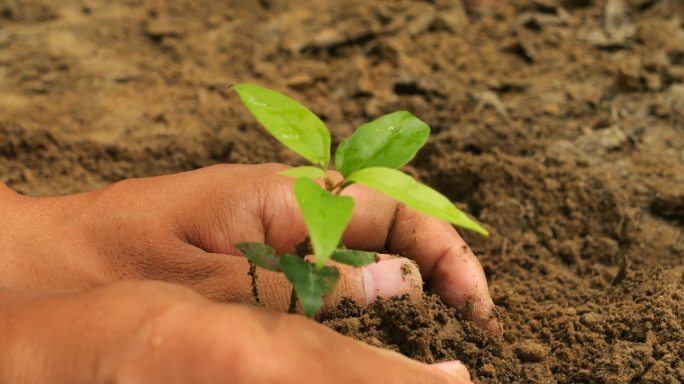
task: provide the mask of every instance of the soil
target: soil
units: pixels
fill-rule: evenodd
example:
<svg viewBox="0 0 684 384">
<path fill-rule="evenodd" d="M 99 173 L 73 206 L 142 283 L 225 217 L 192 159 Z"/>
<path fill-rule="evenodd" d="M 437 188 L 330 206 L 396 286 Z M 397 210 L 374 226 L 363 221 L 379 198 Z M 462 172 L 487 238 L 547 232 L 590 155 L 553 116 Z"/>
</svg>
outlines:
<svg viewBox="0 0 684 384">
<path fill-rule="evenodd" d="M 505 329 L 504 336 L 495 339 L 482 333 L 431 296 L 421 305 L 402 299 L 384 300 L 365 310 L 346 302 L 325 322 L 338 331 L 428 362 L 457 358 L 467 363 L 476 383 L 684 383 L 684 18 L 684 4 L 677 0 L 510 0 L 495 10 L 467 15 L 458 0 L 407 1 L 301 0 L 221 1 L 199 0 L 0 0 L 0 178 L 14 189 L 29 195 L 55 195 L 90 190 L 121 179 L 187 170 L 219 162 L 300 162 L 263 132 L 227 88 L 230 84 L 251 80 L 286 92 L 310 106 L 331 128 L 335 144 L 361 122 L 398 109 L 412 110 L 432 127 L 434 134 L 407 171 L 443 192 L 484 223 L 493 234 L 488 238 L 462 232 L 484 266 Z"/>
<path fill-rule="evenodd" d="M 436 295 L 425 295 L 423 302 L 418 302 L 407 296 L 395 299 L 380 299 L 368 308 L 361 308 L 348 298 L 328 313 L 323 323 L 340 333 L 363 341 L 369 344 L 393 350 L 415 359 L 430 363 L 453 360 L 463 361 L 477 376 L 482 381 L 513 383 L 538 382 L 534 373 L 525 371 L 520 360 L 538 363 L 546 357 L 547 351 L 543 345 L 530 341 L 525 344 L 519 344 L 514 348 L 523 348 L 523 356 L 517 357 L 512 348 L 478 328 L 471 322 L 465 321 L 460 313 L 442 303 Z"/>
</svg>

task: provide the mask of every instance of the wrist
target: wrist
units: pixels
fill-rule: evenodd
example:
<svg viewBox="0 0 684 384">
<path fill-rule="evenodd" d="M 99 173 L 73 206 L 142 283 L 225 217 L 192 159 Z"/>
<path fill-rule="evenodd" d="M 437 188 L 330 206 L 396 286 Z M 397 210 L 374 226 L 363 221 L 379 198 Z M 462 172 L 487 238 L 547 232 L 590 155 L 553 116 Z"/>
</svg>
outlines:
<svg viewBox="0 0 684 384">
<path fill-rule="evenodd" d="M 0 251 L 2 251 L 2 245 L 8 242 L 11 237 L 18 229 L 19 214 L 29 201 L 31 198 L 18 194 L 5 185 L 4 183 L 0 182 L 0 217 L 3 217 L 0 221 Z"/>
<path fill-rule="evenodd" d="M 86 288 L 99 283 L 97 263 L 88 253 L 88 247 L 83 236 L 87 213 L 83 208 L 86 204 L 82 201 L 87 195 L 79 195 L 39 198 L 23 196 L 0 184 L 0 271 L 0 287 L 39 293 L 46 293 Z"/>
<path fill-rule="evenodd" d="M 30 214 L 34 199 L 19 194 L 7 187 L 4 183 L 0 183 L 0 228 L 0 288 L 14 288 L 14 283 L 18 276 L 17 270 L 18 265 L 17 260 L 17 243 L 22 242 L 23 234 L 29 231 L 28 226 L 30 220 L 26 220 Z"/>
</svg>

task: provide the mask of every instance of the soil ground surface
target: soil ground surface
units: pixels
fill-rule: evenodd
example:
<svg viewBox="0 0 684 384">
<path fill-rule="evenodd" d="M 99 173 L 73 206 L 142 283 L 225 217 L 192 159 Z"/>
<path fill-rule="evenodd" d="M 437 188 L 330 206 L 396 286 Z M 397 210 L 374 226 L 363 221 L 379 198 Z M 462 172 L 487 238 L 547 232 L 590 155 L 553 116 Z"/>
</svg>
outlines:
<svg viewBox="0 0 684 384">
<path fill-rule="evenodd" d="M 296 165 L 300 160 L 268 137 L 227 88 L 233 83 L 251 81 L 281 90 L 310 106 L 331 127 L 335 144 L 361 122 L 398 109 L 411 110 L 433 128 L 431 140 L 407 170 L 443 192 L 485 224 L 494 234 L 488 238 L 462 233 L 484 265 L 505 330 L 497 340 L 483 334 L 431 296 L 421 305 L 403 299 L 384 301 L 364 310 L 346 302 L 332 312 L 325 323 L 339 331 L 428 362 L 457 358 L 467 363 L 477 383 L 683 383 L 684 375 L 684 3 L 677 0 L 513 0 L 488 13 L 466 14 L 459 0 L 408 1 L 160 0 L 0 0 L 0 177 L 13 188 L 28 195 L 55 195 L 90 190 L 124 178 L 171 173 L 220 162 L 283 162 Z"/>
</svg>

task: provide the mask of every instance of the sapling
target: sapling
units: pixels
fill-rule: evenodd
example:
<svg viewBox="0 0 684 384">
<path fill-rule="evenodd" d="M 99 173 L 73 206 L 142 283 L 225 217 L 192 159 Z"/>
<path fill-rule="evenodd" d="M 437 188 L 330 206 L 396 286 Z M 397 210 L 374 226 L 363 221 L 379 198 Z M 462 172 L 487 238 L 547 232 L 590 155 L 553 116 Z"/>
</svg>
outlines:
<svg viewBox="0 0 684 384">
<path fill-rule="evenodd" d="M 308 240 L 313 252 L 313 260 L 304 258 L 306 252 L 278 255 L 270 246 L 260 243 L 240 243 L 235 245 L 250 261 L 254 296 L 257 301 L 255 265 L 266 270 L 283 273 L 293 287 L 289 311 L 294 312 L 298 300 L 305 315 L 312 318 L 323 304 L 323 297 L 332 292 L 339 278 L 339 270 L 327 264 L 329 260 L 356 267 L 361 267 L 377 261 L 376 253 L 346 249 L 341 242 L 342 236 L 351 219 L 354 203 L 352 198 L 340 193 L 356 182 L 385 194 L 420 212 L 477 232 L 486 236 L 488 232 L 449 201 L 445 196 L 397 169 L 408 163 L 425 143 L 430 133 L 428 125 L 407 111 L 394 112 L 359 126 L 352 135 L 341 142 L 335 153 L 334 164 L 342 179 L 334 179 L 329 175 L 331 138 L 327 127 L 314 113 L 294 100 L 276 91 L 244 82 L 233 87 L 244 104 L 266 130 L 284 145 L 309 161 L 311 165 L 287 169 L 279 174 L 294 178 L 294 195 L 308 231 Z"/>
</svg>

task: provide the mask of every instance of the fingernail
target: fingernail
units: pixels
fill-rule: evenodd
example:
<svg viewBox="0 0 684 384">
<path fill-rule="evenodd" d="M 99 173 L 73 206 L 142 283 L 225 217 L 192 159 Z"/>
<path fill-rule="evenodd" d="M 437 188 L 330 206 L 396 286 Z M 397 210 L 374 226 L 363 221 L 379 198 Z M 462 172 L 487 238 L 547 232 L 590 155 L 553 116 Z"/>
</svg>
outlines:
<svg viewBox="0 0 684 384">
<path fill-rule="evenodd" d="M 366 294 L 367 304 L 374 302 L 379 297 L 388 297 L 399 296 L 405 294 L 417 295 L 421 293 L 422 287 L 422 281 L 420 278 L 420 274 L 416 266 L 408 260 L 403 258 L 392 258 L 383 260 L 369 265 L 363 268 L 364 282 Z"/>
<path fill-rule="evenodd" d="M 470 382 L 470 375 L 467 368 L 459 361 L 456 360 L 452 361 L 433 364 L 432 366 L 439 369 L 443 370 L 456 377 L 463 380 Z"/>
<path fill-rule="evenodd" d="M 479 327 L 487 331 L 492 335 L 496 336 L 502 334 L 503 329 L 495 314 L 496 308 L 492 300 L 490 299 L 483 302 L 477 303 L 473 309 L 472 316 L 472 321 Z"/>
</svg>

